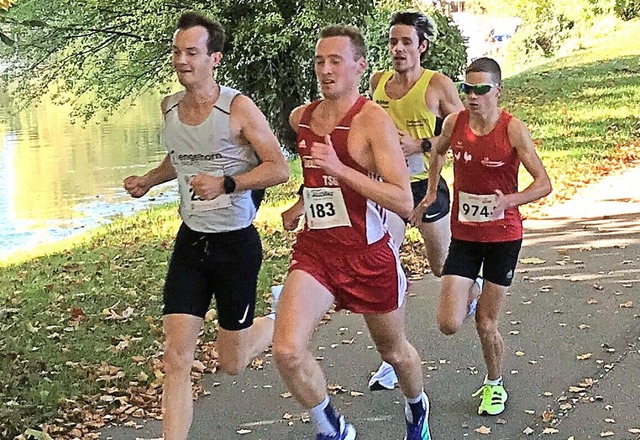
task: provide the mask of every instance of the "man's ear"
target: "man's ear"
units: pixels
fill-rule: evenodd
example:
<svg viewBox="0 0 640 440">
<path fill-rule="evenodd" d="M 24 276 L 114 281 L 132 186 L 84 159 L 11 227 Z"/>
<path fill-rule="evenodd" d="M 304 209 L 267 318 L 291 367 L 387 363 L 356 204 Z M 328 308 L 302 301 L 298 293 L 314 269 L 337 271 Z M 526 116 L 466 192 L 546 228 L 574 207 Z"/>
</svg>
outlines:
<svg viewBox="0 0 640 440">
<path fill-rule="evenodd" d="M 357 61 L 358 65 L 358 72 L 359 74 L 363 74 L 366 71 L 368 64 L 367 60 L 363 57 L 362 57 Z"/>
<path fill-rule="evenodd" d="M 214 69 L 218 67 L 221 62 L 223 56 L 222 52 L 214 52 L 211 56 Z"/>
<path fill-rule="evenodd" d="M 420 45 L 419 43 L 419 50 L 420 54 L 425 53 L 426 53 L 429 47 L 429 40 L 425 39 Z"/>
</svg>

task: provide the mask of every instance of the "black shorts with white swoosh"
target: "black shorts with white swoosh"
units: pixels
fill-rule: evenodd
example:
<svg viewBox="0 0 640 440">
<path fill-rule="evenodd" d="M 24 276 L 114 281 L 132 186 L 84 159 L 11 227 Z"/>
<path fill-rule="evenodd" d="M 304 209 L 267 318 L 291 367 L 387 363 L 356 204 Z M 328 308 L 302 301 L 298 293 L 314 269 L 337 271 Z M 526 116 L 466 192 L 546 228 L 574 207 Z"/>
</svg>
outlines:
<svg viewBox="0 0 640 440">
<path fill-rule="evenodd" d="M 202 233 L 192 230 L 183 224 L 178 232 L 166 279 L 164 290 L 164 314 L 187 314 L 203 318 L 209 309 L 212 298 L 215 298 L 219 325 L 223 329 L 233 331 L 249 328 L 253 323 L 256 300 L 257 277 L 262 261 L 262 249 L 259 235 L 254 226 L 230 232 L 216 233 Z"/>
<path fill-rule="evenodd" d="M 450 193 L 446 182 L 444 178 L 440 177 L 438 185 L 436 201 L 431 205 L 428 208 L 423 215 L 422 222 L 427 223 L 433 223 L 445 217 L 450 211 Z M 421 180 L 419 181 L 411 182 L 411 186 L 415 208 L 423 199 L 427 193 L 428 180 Z"/>
</svg>

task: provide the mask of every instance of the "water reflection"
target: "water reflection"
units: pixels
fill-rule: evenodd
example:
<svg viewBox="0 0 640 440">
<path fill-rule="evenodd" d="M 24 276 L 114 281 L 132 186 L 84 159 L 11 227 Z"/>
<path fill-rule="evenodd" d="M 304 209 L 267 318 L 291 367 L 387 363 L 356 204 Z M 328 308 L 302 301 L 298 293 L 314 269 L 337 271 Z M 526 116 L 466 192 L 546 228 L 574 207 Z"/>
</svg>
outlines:
<svg viewBox="0 0 640 440">
<path fill-rule="evenodd" d="M 0 258 L 18 249 L 27 249 L 41 243 L 57 239 L 109 221 L 114 215 L 133 212 L 155 203 L 163 203 L 177 198 L 172 185 L 160 187 L 143 200 L 132 200 L 122 189 L 122 179 L 128 175 L 143 173 L 161 160 L 165 153 L 159 141 L 159 134 L 162 122 L 159 107 L 159 97 L 149 95 L 125 106 L 105 123 L 72 124 L 69 118 L 70 109 L 45 101 L 16 115 L 12 114 L 7 97 L 0 98 Z"/>
</svg>

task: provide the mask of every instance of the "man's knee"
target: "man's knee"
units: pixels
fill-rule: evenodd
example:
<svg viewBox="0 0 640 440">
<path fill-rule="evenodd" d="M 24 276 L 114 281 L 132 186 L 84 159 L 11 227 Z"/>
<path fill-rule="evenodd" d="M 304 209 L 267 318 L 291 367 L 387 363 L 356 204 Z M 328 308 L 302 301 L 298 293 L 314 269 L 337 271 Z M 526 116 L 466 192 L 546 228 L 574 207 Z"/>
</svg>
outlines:
<svg viewBox="0 0 640 440">
<path fill-rule="evenodd" d="M 305 347 L 299 347 L 298 344 L 288 340 L 284 340 L 277 338 L 274 342 L 272 349 L 273 357 L 277 367 L 280 371 L 287 370 L 296 370 L 301 364 L 303 362 L 306 351 Z"/>
<path fill-rule="evenodd" d="M 496 319 L 483 317 L 480 315 L 478 315 L 476 321 L 476 328 L 478 333 L 480 337 L 493 335 L 498 333 L 498 320 Z"/>
<path fill-rule="evenodd" d="M 193 364 L 194 356 L 193 351 L 185 349 L 180 347 L 176 347 L 171 344 L 167 344 L 165 347 L 163 357 L 163 366 L 165 374 L 173 376 L 189 376 Z"/>
<path fill-rule="evenodd" d="M 377 346 L 376 348 L 382 359 L 386 362 L 392 365 L 395 365 L 404 361 L 408 358 L 409 354 L 408 347 L 409 349 L 409 343 L 406 339 L 402 343 L 390 344 L 382 344 Z"/>
<path fill-rule="evenodd" d="M 438 316 L 437 322 L 439 330 L 446 335 L 452 335 L 458 332 L 462 324 L 462 323 L 452 317 L 444 317 Z"/>
</svg>

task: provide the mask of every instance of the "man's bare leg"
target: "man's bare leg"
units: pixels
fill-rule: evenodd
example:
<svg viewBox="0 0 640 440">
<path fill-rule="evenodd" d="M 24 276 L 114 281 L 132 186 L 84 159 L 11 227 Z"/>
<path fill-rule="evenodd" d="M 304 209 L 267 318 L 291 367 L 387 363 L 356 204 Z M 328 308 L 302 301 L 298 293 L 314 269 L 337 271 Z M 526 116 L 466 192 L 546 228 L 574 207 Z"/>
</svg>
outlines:
<svg viewBox="0 0 640 440">
<path fill-rule="evenodd" d="M 163 324 L 165 339 L 163 361 L 163 366 L 165 375 L 164 380 L 162 400 L 163 416 L 163 440 L 187 440 L 193 417 L 193 408 L 192 387 L 190 375 L 198 336 L 202 326 L 202 319 L 191 315 L 183 314 L 170 314 L 164 316 Z"/>
</svg>

